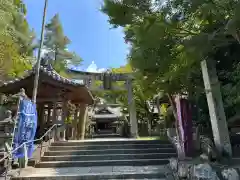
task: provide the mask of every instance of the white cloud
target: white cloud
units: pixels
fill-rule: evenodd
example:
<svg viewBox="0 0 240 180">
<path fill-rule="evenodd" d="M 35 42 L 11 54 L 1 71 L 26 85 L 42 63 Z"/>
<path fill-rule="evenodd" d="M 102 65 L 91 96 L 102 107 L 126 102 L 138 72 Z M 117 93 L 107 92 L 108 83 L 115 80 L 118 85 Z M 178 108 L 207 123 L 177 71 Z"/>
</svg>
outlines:
<svg viewBox="0 0 240 180">
<path fill-rule="evenodd" d="M 98 69 L 98 68 L 94 61 L 92 61 L 92 63 L 87 67 L 86 71 L 89 72 L 103 72 L 106 70 L 103 68 Z"/>
</svg>

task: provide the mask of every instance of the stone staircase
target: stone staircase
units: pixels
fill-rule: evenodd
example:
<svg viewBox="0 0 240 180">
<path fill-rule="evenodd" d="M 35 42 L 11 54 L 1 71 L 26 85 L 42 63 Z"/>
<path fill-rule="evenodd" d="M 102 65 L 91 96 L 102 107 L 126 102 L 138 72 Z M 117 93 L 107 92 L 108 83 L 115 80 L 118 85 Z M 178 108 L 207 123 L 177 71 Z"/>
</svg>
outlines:
<svg viewBox="0 0 240 180">
<path fill-rule="evenodd" d="M 114 133 L 112 129 L 108 130 L 102 130 L 98 131 L 92 135 L 92 138 L 96 139 L 97 138 L 121 138 L 121 135 L 118 133 Z"/>
<path fill-rule="evenodd" d="M 95 133 L 97 134 L 93 134 L 92 137 L 95 138 L 121 138 L 121 135 L 117 133 L 111 133 L 107 134 L 103 133 Z"/>
<path fill-rule="evenodd" d="M 115 179 L 167 179 L 166 175 L 169 171 L 166 165 L 171 157 L 176 157 L 176 152 L 173 146 L 168 141 L 152 140 L 142 140 L 120 139 L 99 139 L 99 140 L 56 142 L 52 143 L 47 152 L 45 152 L 40 162 L 33 168 L 27 168 L 21 171 L 20 176 L 11 179 L 33 180 L 31 179 L 38 180 L 49 179 L 53 180 L 57 179 L 72 180 L 82 179 L 80 180 Z"/>
</svg>

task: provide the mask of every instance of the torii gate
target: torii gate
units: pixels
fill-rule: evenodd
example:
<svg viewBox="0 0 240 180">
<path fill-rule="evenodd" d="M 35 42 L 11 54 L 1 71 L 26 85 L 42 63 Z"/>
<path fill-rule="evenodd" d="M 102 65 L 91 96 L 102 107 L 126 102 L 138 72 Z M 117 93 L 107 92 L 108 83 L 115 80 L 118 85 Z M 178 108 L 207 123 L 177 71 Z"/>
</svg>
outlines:
<svg viewBox="0 0 240 180">
<path fill-rule="evenodd" d="M 78 71 L 70 68 L 69 73 L 70 73 L 72 78 L 78 80 L 82 80 L 85 85 L 91 90 L 93 91 L 112 90 L 122 90 L 118 87 L 116 87 L 112 86 L 112 82 L 120 81 L 124 81 L 126 85 L 123 89 L 123 90 L 127 90 L 128 94 L 129 115 L 130 119 L 130 125 L 131 137 L 137 138 L 138 134 L 138 124 L 137 120 L 135 102 L 133 97 L 133 93 L 132 82 L 134 79 L 133 75 L 130 73 L 123 73 L 125 74 L 119 73 L 112 73 L 109 69 L 105 72 L 101 73 L 94 73 L 90 72 Z M 103 86 L 98 87 L 94 87 L 95 83 L 94 82 L 96 81 L 101 81 L 103 82 Z"/>
</svg>

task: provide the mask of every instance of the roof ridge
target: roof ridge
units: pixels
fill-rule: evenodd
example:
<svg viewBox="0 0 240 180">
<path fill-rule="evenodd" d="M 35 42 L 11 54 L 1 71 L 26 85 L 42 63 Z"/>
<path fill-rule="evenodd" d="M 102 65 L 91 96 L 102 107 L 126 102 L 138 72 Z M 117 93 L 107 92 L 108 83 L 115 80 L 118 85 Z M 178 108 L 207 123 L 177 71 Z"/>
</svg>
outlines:
<svg viewBox="0 0 240 180">
<path fill-rule="evenodd" d="M 83 83 L 79 83 L 72 80 L 64 77 L 59 74 L 59 73 L 55 71 L 53 67 L 50 65 L 46 67 L 41 65 L 39 71 L 54 79 L 55 80 L 60 81 L 67 84 L 75 85 L 84 85 Z M 36 64 L 32 67 L 33 68 L 24 72 L 26 72 L 23 76 L 16 78 L 11 79 L 13 80 L 6 81 L 0 84 L 0 87 L 7 86 L 9 84 L 11 84 L 22 80 L 36 73 Z"/>
</svg>

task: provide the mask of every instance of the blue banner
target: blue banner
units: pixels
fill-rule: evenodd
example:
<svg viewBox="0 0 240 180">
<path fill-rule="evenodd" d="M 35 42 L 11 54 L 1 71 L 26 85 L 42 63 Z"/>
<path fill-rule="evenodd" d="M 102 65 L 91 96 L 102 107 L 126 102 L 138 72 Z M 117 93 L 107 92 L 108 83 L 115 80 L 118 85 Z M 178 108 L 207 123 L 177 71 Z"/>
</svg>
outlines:
<svg viewBox="0 0 240 180">
<path fill-rule="evenodd" d="M 17 121 L 18 123 L 15 132 L 13 142 L 13 150 L 20 146 L 21 145 L 25 142 L 33 141 L 34 139 L 37 127 L 37 114 L 36 105 L 31 102 L 30 100 L 24 99 L 21 98 L 19 106 L 18 117 Z M 17 151 L 13 153 L 13 158 L 21 158 L 25 156 L 24 149 L 24 147 L 22 147 L 17 150 Z M 26 144 L 28 157 L 30 158 L 31 157 L 34 150 L 34 143 L 32 142 Z"/>
</svg>

